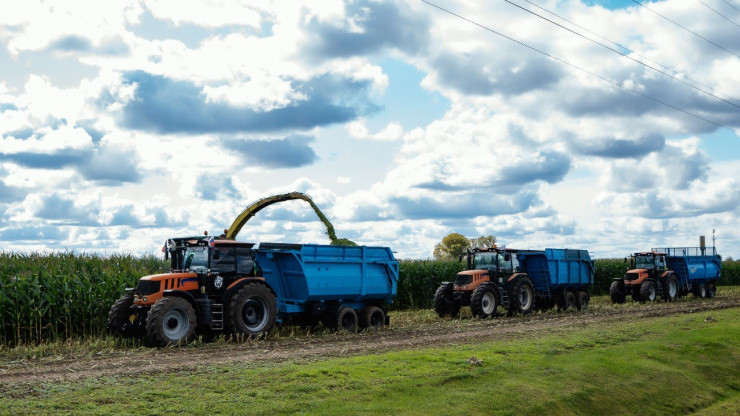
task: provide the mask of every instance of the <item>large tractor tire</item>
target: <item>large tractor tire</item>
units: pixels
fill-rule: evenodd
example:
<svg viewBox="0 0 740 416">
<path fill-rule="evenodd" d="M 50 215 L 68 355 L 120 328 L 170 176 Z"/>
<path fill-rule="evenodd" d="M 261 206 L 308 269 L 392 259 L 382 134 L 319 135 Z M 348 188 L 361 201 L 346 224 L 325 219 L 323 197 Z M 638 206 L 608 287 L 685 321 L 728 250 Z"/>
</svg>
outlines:
<svg viewBox="0 0 740 416">
<path fill-rule="evenodd" d="M 494 314 L 498 306 L 498 302 L 496 290 L 489 284 L 482 284 L 472 293 L 470 304 L 472 315 L 481 319 L 484 319 Z"/>
<path fill-rule="evenodd" d="M 708 283 L 707 286 L 707 297 L 710 298 L 714 298 L 716 295 L 716 287 L 715 283 Z"/>
<path fill-rule="evenodd" d="M 164 298 L 154 304 L 149 311 L 146 321 L 146 335 L 145 340 L 148 345 L 163 347 L 170 345 L 184 345 L 191 341 L 194 337 L 197 324 L 195 311 L 190 303 L 186 300 L 182 298 L 173 296 Z"/>
<path fill-rule="evenodd" d="M 515 283 L 512 292 L 510 311 L 510 313 L 517 313 L 523 315 L 529 314 L 533 309 L 535 300 L 534 287 L 531 281 L 528 277 L 520 277 Z"/>
<path fill-rule="evenodd" d="M 617 303 L 621 304 L 625 302 L 626 298 L 626 294 L 623 281 L 613 281 L 610 287 L 610 295 L 612 303 Z"/>
<path fill-rule="evenodd" d="M 639 294 L 642 301 L 651 302 L 655 300 L 657 296 L 657 289 L 655 283 L 646 279 L 640 286 Z"/>
<path fill-rule="evenodd" d="M 708 297 L 707 296 L 707 288 L 705 284 L 699 284 L 695 285 L 694 290 L 693 292 L 695 297 L 704 298 Z"/>
<path fill-rule="evenodd" d="M 275 326 L 277 315 L 277 309 L 274 296 L 270 290 L 264 285 L 259 283 L 247 283 L 233 295 L 229 303 L 228 314 L 229 329 L 231 333 L 238 337 L 242 337 L 253 338 L 268 334 Z"/>
<path fill-rule="evenodd" d="M 663 282 L 663 292 L 662 297 L 664 301 L 669 302 L 674 301 L 678 296 L 678 282 L 675 276 L 671 275 L 665 278 Z"/>
<path fill-rule="evenodd" d="M 131 338 L 135 336 L 133 327 L 130 319 L 131 315 L 131 311 L 130 309 L 133 304 L 133 294 L 126 294 L 115 302 L 110 309 L 107 320 L 106 328 L 109 334 L 124 338 Z"/>
<path fill-rule="evenodd" d="M 380 307 L 376 306 L 366 306 L 360 311 L 359 320 L 360 328 L 364 330 L 380 330 L 384 328 L 385 322 L 386 317 L 384 312 Z"/>
<path fill-rule="evenodd" d="M 434 295 L 434 304 L 435 312 L 441 317 L 449 316 L 458 317 L 461 306 L 460 304 L 456 302 L 453 296 L 453 283 L 444 283 L 439 286 Z"/>
<path fill-rule="evenodd" d="M 590 302 L 590 296 L 587 291 L 580 290 L 575 293 L 575 296 L 576 306 L 578 310 L 587 310 L 589 302 Z"/>
<path fill-rule="evenodd" d="M 332 331 L 344 331 L 352 333 L 356 332 L 358 328 L 358 317 L 356 312 L 352 308 L 344 306 L 340 306 L 335 312 L 326 317 L 325 325 Z"/>
</svg>

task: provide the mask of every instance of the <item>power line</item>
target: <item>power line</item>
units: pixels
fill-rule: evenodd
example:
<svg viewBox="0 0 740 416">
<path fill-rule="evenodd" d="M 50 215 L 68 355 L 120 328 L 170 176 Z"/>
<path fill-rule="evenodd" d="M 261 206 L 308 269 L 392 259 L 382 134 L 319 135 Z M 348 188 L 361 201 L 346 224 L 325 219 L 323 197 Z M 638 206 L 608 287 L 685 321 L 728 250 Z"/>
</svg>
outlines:
<svg viewBox="0 0 740 416">
<path fill-rule="evenodd" d="M 731 131 L 736 134 L 740 135 L 740 131 L 734 129 L 717 122 L 712 121 L 701 116 L 682 109 L 678 107 L 625 86 L 617 82 L 594 73 L 576 65 L 552 55 L 535 47 L 529 45 L 481 24 L 464 17 L 426 0 L 420 0 L 425 4 L 429 5 L 476 26 L 507 39 L 520 45 L 537 52 L 561 63 L 586 73 L 600 79 L 613 85 L 624 89 L 688 115 L 716 126 Z"/>
<path fill-rule="evenodd" d="M 714 88 L 699 81 L 689 76 L 641 55 L 625 46 L 619 43 L 613 41 L 580 25 L 534 3 L 528 0 L 522 0 L 527 3 L 545 12 L 571 24 L 572 25 L 581 29 L 599 38 L 614 45 L 619 48 L 626 50 L 630 55 L 634 55 L 644 60 L 652 63 L 676 74 L 692 81 L 695 83 L 711 90 L 715 90 Z M 740 101 L 740 99 L 736 98 L 724 93 L 721 94 L 736 101 Z"/>
<path fill-rule="evenodd" d="M 732 4 L 725 0 L 722 0 L 723 2 L 727 4 L 731 7 L 740 12 L 740 9 L 739 9 Z"/>
<path fill-rule="evenodd" d="M 707 42 L 712 44 L 717 47 L 739 58 L 740 56 L 733 52 L 702 36 L 697 33 L 674 21 L 668 18 L 646 6 L 642 3 L 636 0 L 631 0 L 635 3 L 657 15 L 679 27 L 691 33 Z"/>
<path fill-rule="evenodd" d="M 588 37 L 569 28 L 532 11 L 515 3 L 510 0 L 503 0 L 516 7 L 542 19 L 570 32 L 578 36 L 588 40 L 611 51 L 664 75 L 669 77 L 703 93 L 715 98 L 740 109 L 740 105 L 738 105 L 722 98 L 712 93 L 697 87 L 685 81 L 680 79 L 673 75 L 640 61 L 620 51 L 602 43 L 596 41 Z"/>
<path fill-rule="evenodd" d="M 724 15 L 707 4 L 704 1 L 700 0 L 696 0 L 698 1 L 708 8 L 713 11 L 720 16 L 731 23 L 739 28 L 740 28 L 740 25 L 739 25 Z"/>
</svg>

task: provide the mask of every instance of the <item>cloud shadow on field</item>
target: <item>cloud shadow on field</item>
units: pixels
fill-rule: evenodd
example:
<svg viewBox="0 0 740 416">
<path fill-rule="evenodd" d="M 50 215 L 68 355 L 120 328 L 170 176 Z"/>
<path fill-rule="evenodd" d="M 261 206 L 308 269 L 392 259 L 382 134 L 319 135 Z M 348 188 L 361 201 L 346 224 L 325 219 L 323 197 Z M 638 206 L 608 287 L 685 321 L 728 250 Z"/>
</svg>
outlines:
<svg viewBox="0 0 740 416">
<path fill-rule="evenodd" d="M 367 94 L 372 82 L 365 80 L 360 81 L 324 74 L 307 81 L 292 81 L 292 88 L 308 98 L 283 107 L 265 111 L 232 105 L 224 102 L 208 102 L 200 87 L 188 81 L 180 81 L 140 71 L 124 73 L 124 84 L 136 84 L 136 96 L 123 107 L 119 124 L 127 128 L 165 134 L 185 134 L 263 132 L 310 128 L 349 121 L 359 116 L 379 111 L 379 107 L 369 101 Z M 109 97 L 101 97 L 99 104 L 104 107 Z"/>
</svg>

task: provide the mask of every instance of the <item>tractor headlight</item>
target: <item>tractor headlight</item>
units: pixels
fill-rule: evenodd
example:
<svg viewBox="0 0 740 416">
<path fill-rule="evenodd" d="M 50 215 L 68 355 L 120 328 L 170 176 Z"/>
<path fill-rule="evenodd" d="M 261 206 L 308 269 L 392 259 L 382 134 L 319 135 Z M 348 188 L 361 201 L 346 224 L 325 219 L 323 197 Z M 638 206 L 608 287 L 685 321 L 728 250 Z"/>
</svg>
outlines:
<svg viewBox="0 0 740 416">
<path fill-rule="evenodd" d="M 214 285 L 216 289 L 220 289 L 222 287 L 223 283 L 223 279 L 221 276 L 217 276 L 214 280 Z"/>
</svg>

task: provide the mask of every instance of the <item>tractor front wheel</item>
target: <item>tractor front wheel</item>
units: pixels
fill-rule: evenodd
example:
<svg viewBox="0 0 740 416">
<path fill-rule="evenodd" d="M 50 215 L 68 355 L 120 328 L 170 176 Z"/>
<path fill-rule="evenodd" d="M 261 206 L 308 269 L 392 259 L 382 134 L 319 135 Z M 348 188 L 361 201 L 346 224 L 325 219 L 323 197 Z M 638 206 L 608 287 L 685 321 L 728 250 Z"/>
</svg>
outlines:
<svg viewBox="0 0 740 416">
<path fill-rule="evenodd" d="M 133 304 L 133 294 L 127 294 L 116 301 L 111 308 L 108 315 L 106 327 L 107 331 L 112 335 L 118 336 L 124 338 L 130 338 L 134 337 L 133 323 L 131 319 L 132 314 L 130 309 Z"/>
<path fill-rule="evenodd" d="M 183 345 L 191 341 L 195 334 L 196 324 L 196 317 L 195 312 L 191 304 L 185 299 L 178 297 L 165 297 L 153 305 L 148 314 L 146 322 L 146 341 L 148 345 L 159 346 L 161 347 L 169 345 Z"/>
<path fill-rule="evenodd" d="M 444 317 L 448 315 L 454 317 L 458 316 L 461 306 L 460 304 L 456 302 L 453 296 L 453 283 L 443 283 L 437 289 L 434 296 L 434 305 L 435 311 L 440 317 Z"/>
<path fill-rule="evenodd" d="M 651 302 L 655 300 L 657 292 L 655 284 L 651 281 L 646 280 L 641 284 L 639 293 L 641 301 L 647 301 Z"/>
<path fill-rule="evenodd" d="M 497 296 L 495 290 L 488 284 L 484 284 L 476 288 L 471 297 L 470 306 L 472 315 L 481 319 L 484 319 L 494 314 L 498 306 Z"/>
<path fill-rule="evenodd" d="M 626 298 L 626 294 L 623 281 L 613 281 L 610 287 L 610 295 L 612 303 L 619 303 L 621 304 L 625 302 Z"/>
</svg>

